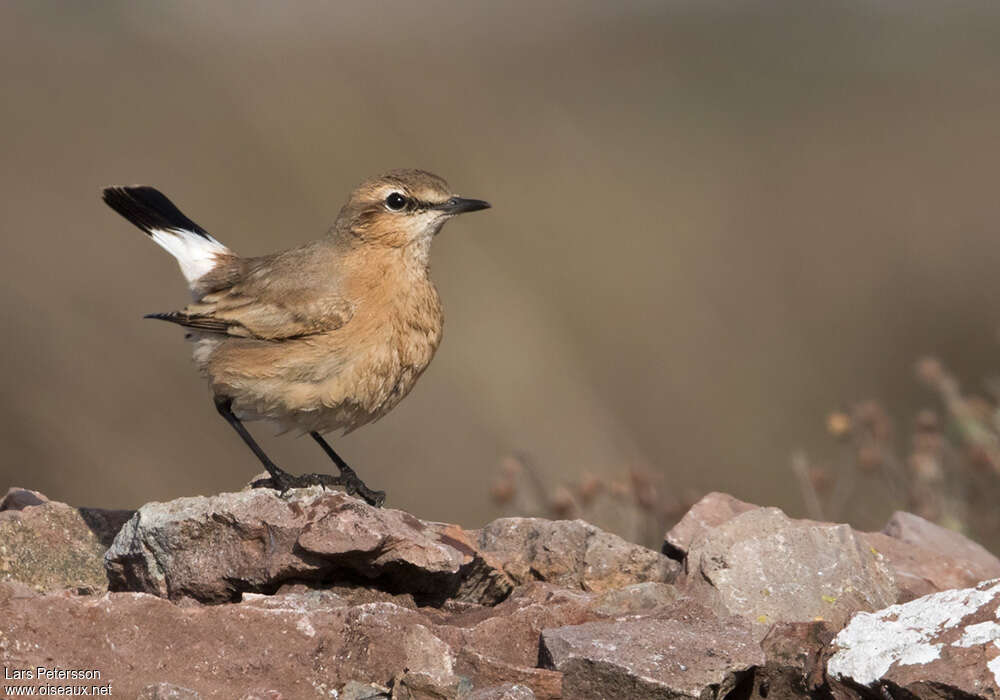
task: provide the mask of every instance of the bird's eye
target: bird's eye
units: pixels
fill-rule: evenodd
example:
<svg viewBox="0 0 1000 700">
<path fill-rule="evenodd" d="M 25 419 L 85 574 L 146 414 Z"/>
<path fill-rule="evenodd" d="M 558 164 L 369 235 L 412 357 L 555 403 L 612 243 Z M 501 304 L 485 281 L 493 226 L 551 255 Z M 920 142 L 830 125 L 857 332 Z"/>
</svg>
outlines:
<svg viewBox="0 0 1000 700">
<path fill-rule="evenodd" d="M 399 211 L 405 208 L 408 202 L 407 198 L 398 192 L 392 192 L 386 197 L 385 202 L 386 206 L 391 210 L 395 211 Z"/>
</svg>

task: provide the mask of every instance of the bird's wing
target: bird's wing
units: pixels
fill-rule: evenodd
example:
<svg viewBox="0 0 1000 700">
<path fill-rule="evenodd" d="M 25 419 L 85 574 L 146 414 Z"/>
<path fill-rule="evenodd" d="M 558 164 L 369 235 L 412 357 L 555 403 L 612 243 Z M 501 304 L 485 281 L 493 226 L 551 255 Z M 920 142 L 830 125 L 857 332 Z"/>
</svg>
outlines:
<svg viewBox="0 0 1000 700">
<path fill-rule="evenodd" d="M 249 260 L 245 272 L 225 287 L 214 289 L 180 311 L 161 314 L 152 314 L 147 317 L 173 322 L 199 331 L 266 340 L 282 340 L 324 333 L 344 326 L 352 318 L 354 307 L 340 292 L 335 275 L 325 268 L 323 251 L 289 251 L 279 256 Z"/>
</svg>

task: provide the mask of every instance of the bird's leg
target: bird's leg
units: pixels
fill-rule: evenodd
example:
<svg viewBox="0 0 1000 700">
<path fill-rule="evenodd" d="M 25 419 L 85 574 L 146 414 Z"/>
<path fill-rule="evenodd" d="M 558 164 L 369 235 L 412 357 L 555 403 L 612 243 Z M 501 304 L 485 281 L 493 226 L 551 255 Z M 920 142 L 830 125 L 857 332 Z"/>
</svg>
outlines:
<svg viewBox="0 0 1000 700">
<path fill-rule="evenodd" d="M 351 495 L 359 495 L 370 504 L 380 508 L 385 500 L 385 491 L 373 491 L 358 477 L 356 473 L 333 449 L 318 432 L 313 431 L 309 433 L 340 470 L 339 481 Z"/>
<path fill-rule="evenodd" d="M 290 474 L 274 464 L 249 433 L 247 429 L 232 411 L 232 399 L 225 397 L 216 397 L 215 404 L 218 411 L 234 429 L 265 467 L 271 478 L 257 481 L 252 484 L 253 488 L 266 487 L 275 487 L 283 494 L 292 488 L 303 488 L 311 486 L 340 486 L 353 495 L 359 495 L 372 505 L 380 507 L 385 497 L 384 492 L 371 491 L 344 462 L 333 451 L 317 433 L 312 434 L 318 440 L 340 469 L 341 473 L 338 477 L 327 474 L 308 474 L 297 476 Z"/>
<path fill-rule="evenodd" d="M 280 484 L 291 476 L 272 462 L 249 433 L 245 427 L 232 411 L 232 399 L 225 397 L 215 397 L 215 405 L 217 410 L 224 419 L 230 424 L 261 462 L 270 475 L 275 484 Z M 282 491 L 288 490 L 286 486 Z"/>
</svg>

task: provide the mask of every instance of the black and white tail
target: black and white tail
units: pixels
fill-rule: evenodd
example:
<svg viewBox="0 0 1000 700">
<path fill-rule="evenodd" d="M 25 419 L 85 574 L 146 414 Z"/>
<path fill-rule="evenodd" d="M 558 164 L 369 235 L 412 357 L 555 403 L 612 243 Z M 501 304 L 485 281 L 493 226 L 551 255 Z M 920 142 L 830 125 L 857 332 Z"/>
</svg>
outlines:
<svg viewBox="0 0 1000 700">
<path fill-rule="evenodd" d="M 229 249 L 210 235 L 204 229 L 187 217 L 164 195 L 153 187 L 145 186 L 115 186 L 103 189 L 103 199 L 110 207 L 150 236 L 154 241 L 177 259 L 181 270 L 190 287 L 194 288 L 197 281 L 216 266 L 219 256 L 234 255 Z"/>
</svg>

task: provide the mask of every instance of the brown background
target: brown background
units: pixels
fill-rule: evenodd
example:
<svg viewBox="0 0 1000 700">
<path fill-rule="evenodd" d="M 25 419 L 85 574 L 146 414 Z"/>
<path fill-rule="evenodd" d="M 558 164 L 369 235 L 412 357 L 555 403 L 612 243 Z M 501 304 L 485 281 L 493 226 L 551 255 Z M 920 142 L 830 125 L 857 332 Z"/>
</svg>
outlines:
<svg viewBox="0 0 1000 700">
<path fill-rule="evenodd" d="M 416 390 L 391 416 L 337 443 L 372 485 L 388 489 L 391 505 L 475 526 L 494 515 L 487 486 L 500 458 L 525 449 L 551 482 L 646 465 L 678 490 L 720 489 L 802 514 L 787 458 L 799 446 L 817 455 L 829 447 L 822 423 L 827 411 L 868 396 L 881 397 L 905 421 L 930 398 L 911 376 L 917 357 L 936 353 L 973 388 L 997 367 L 1000 237 L 1000 4 L 867 2 L 758 4 L 722 2 L 378 3 L 86 3 L 29 1 L 0 4 L 2 303 L 3 318 L 0 488 L 17 483 L 78 504 L 120 506 L 239 487 L 259 467 L 215 412 L 178 329 L 140 318 L 183 305 L 187 291 L 172 259 L 99 202 L 102 185 L 140 182 L 160 186 L 193 218 L 237 251 L 256 255 L 322 235 L 356 181 L 388 168 L 422 167 L 444 175 L 461 194 L 492 200 L 495 209 L 451 223 L 434 245 L 434 268 L 447 316 L 444 345 Z M 278 462 L 297 472 L 327 467 L 312 441 L 270 437 L 267 426 L 251 426 Z M 888 504 L 856 509 L 862 525 L 882 520 Z"/>
</svg>

